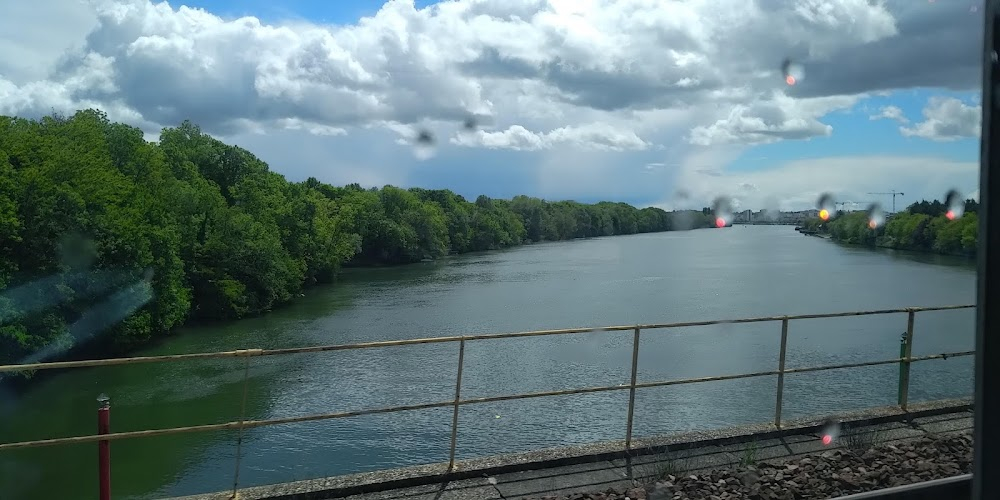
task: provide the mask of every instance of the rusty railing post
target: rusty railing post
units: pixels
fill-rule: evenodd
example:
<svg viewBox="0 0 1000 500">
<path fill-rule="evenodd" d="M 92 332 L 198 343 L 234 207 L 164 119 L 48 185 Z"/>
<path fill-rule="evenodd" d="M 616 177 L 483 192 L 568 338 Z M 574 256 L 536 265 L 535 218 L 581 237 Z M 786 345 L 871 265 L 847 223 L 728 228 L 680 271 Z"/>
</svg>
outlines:
<svg viewBox="0 0 1000 500">
<path fill-rule="evenodd" d="M 904 341 L 904 354 L 900 376 L 900 389 L 899 406 L 906 412 L 908 400 L 908 394 L 910 375 L 910 370 L 914 329 L 915 312 L 912 308 L 908 308 L 907 328 Z"/>
<path fill-rule="evenodd" d="M 906 358 L 906 353 L 907 335 L 904 331 L 900 338 L 899 351 L 898 375 L 897 392 L 897 405 L 902 406 L 903 404 L 903 382 L 905 369 L 903 360 Z"/>
<path fill-rule="evenodd" d="M 640 329 L 637 325 L 634 329 L 632 358 L 631 367 L 630 391 L 627 418 L 626 441 L 625 446 L 627 450 L 631 449 L 631 443 L 633 427 L 633 423 L 635 399 L 637 378 L 637 368 L 639 351 L 640 333 Z"/>
<path fill-rule="evenodd" d="M 464 361 L 465 337 L 460 338 L 456 384 L 455 387 L 455 395 L 452 424 L 448 472 L 454 471 L 457 441 L 457 436 L 461 391 L 461 386 Z"/>
<path fill-rule="evenodd" d="M 242 452 L 242 441 L 246 416 L 246 407 L 248 392 L 248 376 L 251 352 L 246 349 L 243 382 L 243 390 L 240 411 L 240 423 L 237 436 L 237 441 L 235 463 L 233 489 L 229 500 L 238 500 L 240 496 L 238 490 L 240 467 Z"/>
<path fill-rule="evenodd" d="M 111 475 L 110 452 L 110 440 L 98 440 L 99 456 L 99 500 L 111 500 Z M 98 403 L 98 434 L 110 434 L 110 398 L 104 394 L 100 394 L 97 399 Z"/>
<path fill-rule="evenodd" d="M 781 428 L 781 418 L 783 402 L 783 391 L 786 357 L 788 329 L 789 320 L 786 316 L 782 321 L 781 330 L 779 361 L 776 397 L 774 424 L 776 428 Z"/>
</svg>

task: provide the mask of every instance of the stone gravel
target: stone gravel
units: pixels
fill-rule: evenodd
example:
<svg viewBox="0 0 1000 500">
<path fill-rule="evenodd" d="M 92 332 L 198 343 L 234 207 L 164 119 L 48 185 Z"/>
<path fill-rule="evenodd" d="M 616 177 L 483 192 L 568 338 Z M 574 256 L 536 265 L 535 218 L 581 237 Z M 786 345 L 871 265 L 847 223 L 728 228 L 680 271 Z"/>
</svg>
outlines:
<svg viewBox="0 0 1000 500">
<path fill-rule="evenodd" d="M 729 499 L 776 500 L 822 499 L 970 473 L 972 462 L 972 436 L 968 433 L 928 436 L 901 443 L 880 445 L 863 452 L 852 452 L 841 449 L 828 450 L 820 454 L 780 463 L 761 463 L 751 466 L 678 476 L 669 475 L 647 486 L 568 495 L 537 497 L 546 500 L 683 500 L 692 499 L 725 500 Z"/>
</svg>

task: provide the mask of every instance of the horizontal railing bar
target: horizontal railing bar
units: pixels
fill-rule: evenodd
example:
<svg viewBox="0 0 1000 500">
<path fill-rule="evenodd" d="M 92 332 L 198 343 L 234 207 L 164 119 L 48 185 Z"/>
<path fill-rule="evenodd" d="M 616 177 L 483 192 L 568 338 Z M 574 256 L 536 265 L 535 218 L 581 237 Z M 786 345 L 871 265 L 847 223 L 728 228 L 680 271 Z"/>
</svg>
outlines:
<svg viewBox="0 0 1000 500">
<path fill-rule="evenodd" d="M 778 375 L 778 370 L 766 371 L 738 374 L 681 379 L 665 381 L 640 383 L 636 384 L 636 388 L 648 388 L 715 381 L 722 381 L 765 376 Z M 895 364 L 906 360 L 903 358 L 891 358 L 893 359 L 834 365 L 827 365 L 815 367 L 786 368 L 783 373 L 801 373 L 879 365 L 890 364 Z M 961 351 L 963 352 L 946 353 L 909 358 L 911 362 L 967 356 L 974 354 L 974 351 Z"/>
<path fill-rule="evenodd" d="M 250 428 L 379 414 L 437 408 L 457 405 L 466 405 L 555 396 L 595 393 L 631 389 L 630 383 L 621 385 L 593 387 L 474 398 L 371 409 L 259 420 L 242 421 L 243 428 Z M 192 432 L 200 432 L 237 429 L 242 425 L 240 421 L 182 427 L 56 438 L 0 444 L 0 451 L 15 449 L 60 445 L 88 443 L 103 440 L 111 440 L 158 436 Z M 664 381 L 639 383 L 635 384 L 635 389 L 716 381 L 732 380 L 773 375 L 778 375 L 778 370 L 751 373 L 679 379 Z M 904 361 L 904 357 L 887 360 L 786 369 L 785 373 L 800 373 L 897 363 Z M 945 353 L 909 358 L 911 362 L 967 356 L 974 354 L 974 350 L 961 352 Z"/>
<path fill-rule="evenodd" d="M 937 359 L 945 359 L 955 357 L 960 357 L 973 355 L 975 351 L 963 351 L 906 358 L 896 358 L 888 360 L 850 363 L 837 365 L 830 365 L 818 367 L 807 367 L 786 369 L 784 373 L 803 373 L 839 369 L 851 368 L 889 364 L 894 364 L 905 361 L 913 362 Z"/>
<path fill-rule="evenodd" d="M 167 355 L 131 357 L 52 362 L 6 365 L 0 365 L 0 374 L 10 372 L 51 369 L 96 367 L 173 361 L 203 359 L 212 359 L 249 356 L 259 356 L 264 351 L 260 349 L 247 349 L 243 350 Z"/>
<path fill-rule="evenodd" d="M 916 312 L 952 310 L 974 308 L 976 305 L 951 305 L 947 306 L 915 307 L 889 309 L 828 313 L 770 316 L 723 320 L 711 320 L 687 322 L 639 325 L 637 326 L 642 329 L 654 329 L 705 326 L 720 324 L 732 324 L 781 321 L 785 319 L 793 320 L 833 318 L 859 316 L 878 315 L 907 313 L 911 311 Z M 620 327 L 626 329 L 635 327 Z"/>
<path fill-rule="evenodd" d="M 202 359 L 209 359 L 251 356 L 267 356 L 379 348 L 399 346 L 467 341 L 530 337 L 598 332 L 613 332 L 630 331 L 636 328 L 645 329 L 662 329 L 717 325 L 765 322 L 788 320 L 829 318 L 904 313 L 908 312 L 937 311 L 973 308 L 976 305 L 952 305 L 948 306 L 914 307 L 864 311 L 760 317 L 738 319 L 716 320 L 639 325 L 543 330 L 507 333 L 438 337 L 373 342 L 276 349 L 247 349 L 217 352 L 86 360 L 4 365 L 0 365 L 0 374 L 4 373 L 33 370 L 77 368 Z"/>
<path fill-rule="evenodd" d="M 144 437 L 149 437 L 185 433 L 238 429 L 241 424 L 240 420 L 223 423 L 137 431 L 117 432 L 105 434 L 79 436 L 0 444 L 0 450 L 47 446 L 67 444 L 77 444 L 93 442 L 104 440 L 114 440 Z M 263 420 L 247 420 L 242 422 L 244 429 L 284 424 L 297 423 L 378 414 L 436 408 L 454 405 L 455 401 L 446 401 L 372 409 L 278 418 Z"/>
</svg>

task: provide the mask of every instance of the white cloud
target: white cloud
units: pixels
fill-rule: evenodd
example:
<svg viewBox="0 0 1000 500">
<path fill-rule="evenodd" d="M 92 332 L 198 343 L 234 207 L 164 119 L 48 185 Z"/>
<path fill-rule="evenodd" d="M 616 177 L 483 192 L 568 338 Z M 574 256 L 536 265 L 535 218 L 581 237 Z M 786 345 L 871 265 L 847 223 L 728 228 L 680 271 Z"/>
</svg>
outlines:
<svg viewBox="0 0 1000 500">
<path fill-rule="evenodd" d="M 759 144 L 775 142 L 784 139 L 807 139 L 818 136 L 829 136 L 832 132 L 832 127 L 820 122 L 817 118 L 834 110 L 850 107 L 858 100 L 860 96 L 801 99 L 793 99 L 783 94 L 775 92 L 768 100 L 762 100 L 750 105 L 736 105 L 726 118 L 718 120 L 712 125 L 695 127 L 688 138 L 691 143 L 702 146 L 710 146 L 722 144 Z"/>
<path fill-rule="evenodd" d="M 681 188 L 696 191 L 701 179 L 729 182 L 726 166 L 752 145 L 820 137 L 838 133 L 824 118 L 830 113 L 853 108 L 862 98 L 904 88 L 935 87 L 968 90 L 979 86 L 981 19 L 957 3 L 896 0 L 697 0 L 661 2 L 642 0 L 451 0 L 418 10 L 411 0 L 390 0 L 374 15 L 347 26 L 332 26 L 301 20 L 267 23 L 251 17 L 227 19 L 202 10 L 145 0 L 88 0 L 82 3 L 39 0 L 18 3 L 0 16 L 0 113 L 33 116 L 94 106 L 151 134 L 188 118 L 215 135 L 236 140 L 299 177 L 311 174 L 328 181 L 407 182 L 422 184 L 437 163 L 452 160 L 480 166 L 485 155 L 515 154 L 524 178 L 537 183 L 524 190 L 546 196 L 613 196 L 615 192 L 651 198 Z M 417 128 L 432 130 L 438 147 L 435 159 L 416 168 L 410 151 Z M 913 135 L 941 138 L 968 130 L 947 125 L 944 112 L 913 126 Z M 767 195 L 772 184 L 749 178 L 729 185 L 746 200 Z M 803 67 L 805 76 L 791 88 L 783 83 L 779 65 L 786 56 Z M 477 130 L 463 130 L 462 121 L 476 116 Z M 671 167 L 643 168 L 660 162 Z M 788 171 L 811 178 L 804 170 Z"/>
<path fill-rule="evenodd" d="M 542 133 L 532 132 L 519 125 L 512 126 L 505 130 L 493 132 L 480 130 L 469 133 L 461 133 L 450 139 L 453 144 L 472 147 L 479 146 L 493 149 L 504 148 L 527 151 L 534 151 L 551 148 L 556 145 L 571 145 L 585 150 L 589 149 L 609 151 L 644 150 L 651 145 L 639 137 L 633 132 L 625 131 L 607 124 L 596 123 L 577 127 L 568 126 Z"/>
<path fill-rule="evenodd" d="M 900 127 L 902 135 L 919 137 L 937 141 L 950 141 L 967 137 L 979 137 L 981 126 L 981 107 L 977 105 L 970 106 L 957 99 L 948 97 L 931 97 L 922 112 L 925 120 L 915 124 L 911 127 Z"/>
<path fill-rule="evenodd" d="M 507 143 L 520 148 L 534 141 L 522 130 L 560 130 L 577 138 L 587 133 L 570 129 L 575 113 L 592 111 L 594 123 L 612 123 L 616 111 L 654 110 L 721 104 L 718 110 L 701 109 L 699 136 L 714 140 L 760 143 L 763 136 L 797 138 L 830 133 L 814 113 L 772 93 L 780 82 L 778 53 L 796 51 L 819 64 L 836 53 L 899 36 L 901 18 L 914 8 L 892 12 L 881 2 L 846 0 L 832 4 L 816 1 L 794 4 L 725 0 L 655 3 L 638 0 L 576 2 L 529 0 L 467 0 L 447 2 L 417 10 L 411 1 L 391 0 L 376 15 L 353 26 L 331 27 L 301 22 L 267 26 L 254 18 L 224 19 L 198 9 L 140 0 L 91 0 L 97 25 L 87 38 L 61 48 L 78 46 L 48 78 L 24 83 L 5 77 L 6 113 L 30 114 L 93 104 L 125 106 L 153 124 L 171 125 L 190 117 L 210 131 L 227 132 L 239 127 L 240 119 L 281 128 L 283 123 L 308 123 L 337 129 L 381 121 L 412 123 L 423 119 L 459 121 L 469 113 L 500 118 L 503 129 L 519 138 L 480 141 L 485 148 Z M 610 138 L 606 131 L 589 135 L 599 147 L 630 149 L 641 144 L 634 138 Z M 786 120 L 768 121 L 773 113 L 788 115 Z M 538 103 L 547 102 L 550 109 L 538 114 Z M 568 137 L 563 142 L 587 141 Z"/>
<path fill-rule="evenodd" d="M 889 105 L 890 106 L 885 106 L 880 109 L 878 114 L 869 116 L 869 120 L 889 119 L 904 124 L 909 123 L 909 120 L 904 115 L 901 109 L 897 106 Z"/>
</svg>

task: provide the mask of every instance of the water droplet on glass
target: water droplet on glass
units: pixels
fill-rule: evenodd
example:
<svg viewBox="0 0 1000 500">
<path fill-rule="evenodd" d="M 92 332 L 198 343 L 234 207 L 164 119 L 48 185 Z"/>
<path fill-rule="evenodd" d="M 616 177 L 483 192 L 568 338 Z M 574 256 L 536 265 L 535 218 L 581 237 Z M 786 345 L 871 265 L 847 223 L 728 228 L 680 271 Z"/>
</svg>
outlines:
<svg viewBox="0 0 1000 500">
<path fill-rule="evenodd" d="M 868 217 L 869 223 L 868 221 L 869 228 L 874 229 L 880 227 L 885 224 L 886 216 L 884 212 L 878 203 L 873 203 L 867 210 Z"/>
<path fill-rule="evenodd" d="M 841 426 L 840 422 L 834 419 L 827 419 L 821 424 L 820 431 L 821 440 L 824 445 L 830 445 L 838 438 L 841 432 Z"/>
<path fill-rule="evenodd" d="M 781 70 L 786 84 L 790 86 L 794 85 L 804 79 L 805 73 L 803 66 L 793 62 L 787 58 L 782 63 Z"/>
<path fill-rule="evenodd" d="M 414 141 L 414 155 L 420 160 L 425 160 L 434 156 L 435 152 L 435 144 L 436 142 L 432 132 L 426 129 L 422 129 L 418 131 Z"/>
<path fill-rule="evenodd" d="M 825 221 L 830 219 L 836 212 L 836 203 L 834 197 L 828 193 L 823 193 L 818 200 L 816 206 L 819 212 L 818 214 L 819 218 Z"/>
<path fill-rule="evenodd" d="M 950 220 L 955 220 L 960 218 L 964 215 L 965 201 L 960 193 L 956 190 L 950 190 L 946 196 L 946 201 L 947 211 L 944 215 Z"/>
<path fill-rule="evenodd" d="M 61 263 L 65 266 L 75 270 L 80 270 L 89 268 L 96 259 L 98 251 L 96 244 L 92 239 L 78 232 L 71 232 L 64 235 L 60 238 L 58 246 Z"/>
<path fill-rule="evenodd" d="M 778 220 L 780 213 L 780 202 L 776 196 L 772 195 L 768 195 L 764 200 L 763 204 L 763 208 L 759 216 L 753 216 L 756 218 L 761 218 L 767 221 L 774 221 Z"/>
<path fill-rule="evenodd" d="M 728 197 L 720 196 L 713 201 L 712 209 L 715 219 L 715 225 L 720 228 L 729 225 L 733 220 L 733 213 L 732 204 Z"/>
<path fill-rule="evenodd" d="M 464 120 L 463 125 L 463 130 L 466 132 L 473 132 L 478 129 L 478 123 L 477 119 L 473 116 L 469 116 Z"/>
<path fill-rule="evenodd" d="M 694 224 L 694 217 L 692 213 L 685 204 L 690 198 L 690 193 L 684 189 L 678 189 L 674 194 L 673 210 L 671 213 L 671 224 L 675 230 L 688 230 L 692 228 Z"/>
</svg>

